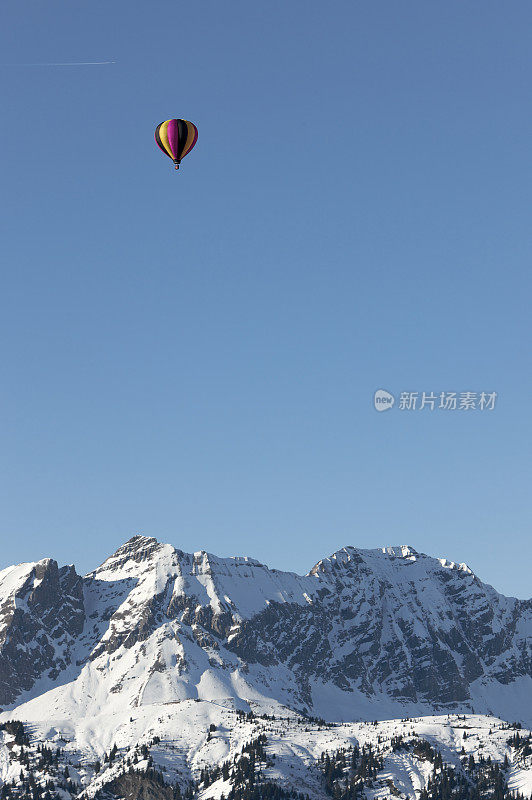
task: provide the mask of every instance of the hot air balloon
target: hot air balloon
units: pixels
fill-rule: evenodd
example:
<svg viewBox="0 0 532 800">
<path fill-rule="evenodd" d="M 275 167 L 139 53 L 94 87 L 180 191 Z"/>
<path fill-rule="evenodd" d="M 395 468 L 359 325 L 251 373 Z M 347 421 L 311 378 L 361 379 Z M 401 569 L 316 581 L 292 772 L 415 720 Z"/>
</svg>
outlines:
<svg viewBox="0 0 532 800">
<path fill-rule="evenodd" d="M 171 119 L 163 122 L 158 125 L 155 131 L 155 139 L 157 144 L 162 151 L 174 161 L 175 169 L 179 169 L 180 162 L 193 148 L 197 142 L 198 132 L 196 126 L 191 122 L 181 119 Z"/>
</svg>

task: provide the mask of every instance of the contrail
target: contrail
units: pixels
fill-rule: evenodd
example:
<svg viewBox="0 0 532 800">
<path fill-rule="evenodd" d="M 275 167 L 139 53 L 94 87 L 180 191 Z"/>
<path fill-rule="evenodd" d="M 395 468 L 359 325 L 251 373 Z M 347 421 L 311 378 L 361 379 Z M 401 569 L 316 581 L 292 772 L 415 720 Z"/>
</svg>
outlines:
<svg viewBox="0 0 532 800">
<path fill-rule="evenodd" d="M 15 67 L 51 67 L 78 66 L 101 65 L 116 64 L 116 61 L 93 61 L 89 62 L 55 62 L 33 63 L 20 63 L 4 64 L 0 66 Z"/>
</svg>

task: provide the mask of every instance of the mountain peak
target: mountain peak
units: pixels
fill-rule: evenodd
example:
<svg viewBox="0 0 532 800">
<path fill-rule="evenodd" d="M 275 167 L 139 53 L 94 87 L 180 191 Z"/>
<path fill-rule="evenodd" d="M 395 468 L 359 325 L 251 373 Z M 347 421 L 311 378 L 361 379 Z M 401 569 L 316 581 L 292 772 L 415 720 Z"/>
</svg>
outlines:
<svg viewBox="0 0 532 800">
<path fill-rule="evenodd" d="M 161 543 L 154 537 L 147 537 L 139 534 L 132 537 L 122 545 L 108 558 L 97 568 L 89 574 L 93 575 L 105 572 L 116 572 L 125 570 L 127 572 L 138 572 L 138 567 L 147 566 L 164 551 L 168 550 L 175 552 L 174 548 L 170 545 Z"/>
<path fill-rule="evenodd" d="M 135 548 L 142 547 L 147 545 L 158 544 L 158 540 L 154 537 L 148 537 L 140 534 L 136 534 L 124 543 L 119 549 L 125 548 L 127 547 L 131 548 Z"/>
<path fill-rule="evenodd" d="M 314 576 L 321 572 L 327 572 L 334 571 L 340 567 L 351 568 L 355 566 L 364 564 L 371 565 L 378 568 L 378 565 L 387 563 L 388 559 L 383 559 L 383 555 L 396 559 L 403 559 L 413 562 L 417 560 L 420 554 L 412 547 L 408 545 L 402 545 L 398 546 L 387 546 L 379 548 L 369 549 L 357 548 L 353 546 L 346 546 L 330 555 L 328 558 L 322 559 L 313 567 L 309 574 Z"/>
</svg>

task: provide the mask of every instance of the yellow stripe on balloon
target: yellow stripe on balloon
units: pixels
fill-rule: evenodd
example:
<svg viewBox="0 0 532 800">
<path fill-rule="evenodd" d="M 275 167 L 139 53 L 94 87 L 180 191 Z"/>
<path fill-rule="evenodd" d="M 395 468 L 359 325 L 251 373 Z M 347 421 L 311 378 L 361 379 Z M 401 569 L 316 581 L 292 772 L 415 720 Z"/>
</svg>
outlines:
<svg viewBox="0 0 532 800">
<path fill-rule="evenodd" d="M 167 120 L 161 124 L 159 131 L 159 135 L 162 144 L 168 154 L 171 158 L 175 158 L 170 147 L 167 130 L 170 120 Z"/>
<path fill-rule="evenodd" d="M 184 149 L 183 149 L 181 157 L 182 158 L 188 153 L 193 143 L 196 131 L 195 130 L 195 126 L 191 122 L 187 121 L 187 130 L 188 134 Z"/>
</svg>

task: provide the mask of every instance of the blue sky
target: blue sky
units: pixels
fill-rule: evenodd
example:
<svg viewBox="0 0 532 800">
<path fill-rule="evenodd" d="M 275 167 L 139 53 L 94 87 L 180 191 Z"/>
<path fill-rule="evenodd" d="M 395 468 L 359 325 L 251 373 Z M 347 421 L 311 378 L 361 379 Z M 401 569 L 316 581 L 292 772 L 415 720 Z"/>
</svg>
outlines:
<svg viewBox="0 0 532 800">
<path fill-rule="evenodd" d="M 330 2 L 125 2 L 121 0 L 4 0 L 0 12 L 2 111 L 1 141 L 0 470 L 2 565 L 51 555 L 88 571 L 134 533 L 153 535 L 186 550 L 206 549 L 221 555 L 250 554 L 276 567 L 301 571 L 345 544 L 367 547 L 406 543 L 431 554 L 466 562 L 485 580 L 507 594 L 530 597 L 531 373 L 530 329 L 532 168 L 531 43 L 532 8 L 528 2 Z M 371 399 L 376 388 L 400 391 L 497 391 L 493 411 L 375 411 Z M 152 141 L 154 126 L 170 116 L 191 119 L 199 128 L 199 142 L 177 174 Z M 32 67 L 21 64 L 114 60 L 107 66 Z"/>
</svg>

